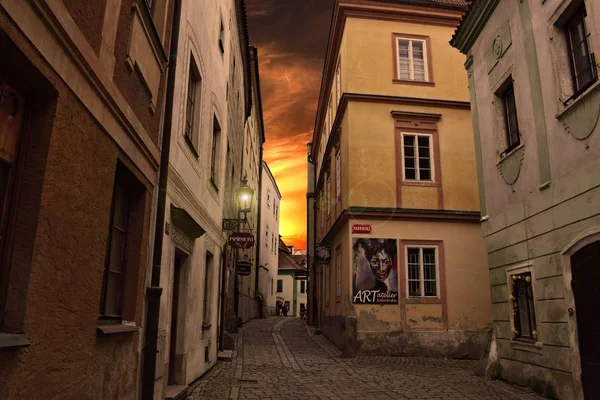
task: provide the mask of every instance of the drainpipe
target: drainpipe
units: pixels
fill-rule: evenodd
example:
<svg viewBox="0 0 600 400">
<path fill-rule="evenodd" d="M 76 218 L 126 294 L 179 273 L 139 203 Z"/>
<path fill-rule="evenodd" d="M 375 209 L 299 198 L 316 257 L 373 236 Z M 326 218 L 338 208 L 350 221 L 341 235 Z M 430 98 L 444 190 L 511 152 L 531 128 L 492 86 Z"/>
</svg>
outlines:
<svg viewBox="0 0 600 400">
<path fill-rule="evenodd" d="M 163 241 L 169 160 L 172 125 L 174 88 L 176 76 L 176 67 L 182 0 L 174 0 L 174 12 L 170 43 L 167 82 L 165 94 L 166 98 L 160 163 L 157 208 L 153 255 L 153 261 L 150 286 L 146 288 L 146 298 L 147 304 L 146 311 L 145 340 L 143 353 L 142 388 L 141 398 L 145 400 L 152 400 L 154 395 L 155 372 L 156 368 L 157 348 L 160 301 L 162 290 L 160 286 L 160 277 Z"/>
</svg>

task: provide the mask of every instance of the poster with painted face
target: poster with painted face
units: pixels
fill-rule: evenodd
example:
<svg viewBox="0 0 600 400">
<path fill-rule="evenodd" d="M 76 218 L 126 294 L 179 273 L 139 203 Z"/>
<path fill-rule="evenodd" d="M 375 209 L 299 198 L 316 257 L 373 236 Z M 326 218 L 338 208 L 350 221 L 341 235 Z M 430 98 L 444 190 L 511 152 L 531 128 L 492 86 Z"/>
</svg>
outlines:
<svg viewBox="0 0 600 400">
<path fill-rule="evenodd" d="M 353 304 L 398 304 L 398 276 L 397 243 L 396 239 L 353 238 Z"/>
</svg>

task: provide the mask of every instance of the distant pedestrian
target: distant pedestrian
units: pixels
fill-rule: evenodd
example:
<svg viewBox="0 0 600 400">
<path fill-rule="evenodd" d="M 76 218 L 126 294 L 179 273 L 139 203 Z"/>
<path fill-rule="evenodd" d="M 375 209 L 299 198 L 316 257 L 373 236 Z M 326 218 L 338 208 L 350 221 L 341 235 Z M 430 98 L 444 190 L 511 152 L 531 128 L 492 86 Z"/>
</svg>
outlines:
<svg viewBox="0 0 600 400">
<path fill-rule="evenodd" d="M 283 316 L 287 317 L 288 309 L 287 303 L 286 305 L 284 302 L 282 310 L 283 312 Z"/>
<path fill-rule="evenodd" d="M 282 311 L 282 307 L 281 302 L 277 302 L 276 305 L 276 314 L 277 316 L 281 316 Z"/>
</svg>

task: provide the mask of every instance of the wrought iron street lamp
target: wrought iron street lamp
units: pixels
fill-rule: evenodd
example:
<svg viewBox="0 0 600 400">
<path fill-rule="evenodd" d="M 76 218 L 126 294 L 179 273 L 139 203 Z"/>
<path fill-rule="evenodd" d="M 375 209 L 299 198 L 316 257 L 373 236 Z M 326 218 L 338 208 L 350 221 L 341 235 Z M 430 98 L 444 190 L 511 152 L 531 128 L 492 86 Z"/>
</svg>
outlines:
<svg viewBox="0 0 600 400">
<path fill-rule="evenodd" d="M 223 229 L 227 231 L 232 231 L 239 227 L 240 224 L 247 224 L 247 214 L 251 211 L 252 207 L 252 203 L 254 191 L 250 186 L 249 188 L 246 177 L 244 177 L 241 183 L 242 185 L 236 190 L 235 195 L 237 202 L 239 206 L 239 213 L 243 213 L 243 218 L 223 219 Z"/>
</svg>

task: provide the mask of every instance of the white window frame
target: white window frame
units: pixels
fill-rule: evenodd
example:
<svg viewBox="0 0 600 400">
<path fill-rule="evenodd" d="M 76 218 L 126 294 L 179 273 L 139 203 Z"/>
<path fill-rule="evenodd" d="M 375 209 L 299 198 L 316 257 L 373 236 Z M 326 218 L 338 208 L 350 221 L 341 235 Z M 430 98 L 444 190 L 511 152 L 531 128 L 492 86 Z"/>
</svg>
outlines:
<svg viewBox="0 0 600 400">
<path fill-rule="evenodd" d="M 397 74 L 397 79 L 402 80 L 407 80 L 402 78 L 401 79 L 400 62 L 400 41 L 409 41 L 408 51 L 409 49 L 409 79 L 407 79 L 411 81 L 424 82 L 430 82 L 429 68 L 428 61 L 428 53 L 427 40 L 423 39 L 408 38 L 406 37 L 399 36 L 395 38 L 396 40 L 396 52 Z M 414 77 L 414 71 L 413 48 L 413 42 L 421 42 L 423 45 L 423 52 L 424 70 L 425 80 L 416 80 Z"/>
<path fill-rule="evenodd" d="M 440 286 L 440 271 L 439 246 L 435 245 L 426 245 L 413 244 L 404 246 L 405 259 L 406 281 L 405 285 L 407 298 L 422 298 L 441 299 Z M 425 287 L 424 284 L 425 281 L 424 277 L 423 254 L 423 249 L 435 249 L 436 275 L 436 296 L 424 296 Z M 409 275 L 409 268 L 408 249 L 419 249 L 419 272 L 421 292 L 421 296 L 410 296 L 410 287 L 409 282 L 411 281 Z"/>
<path fill-rule="evenodd" d="M 421 133 L 401 132 L 401 141 L 402 163 L 402 173 L 403 181 L 414 182 L 429 182 L 434 183 L 436 182 L 435 169 L 435 156 L 433 142 L 433 134 Z M 415 171 L 416 179 L 406 179 L 405 153 L 404 136 L 427 137 L 429 138 L 430 160 L 431 176 L 431 180 L 420 180 L 420 174 L 418 140 L 416 140 L 417 145 L 415 149 Z"/>
<path fill-rule="evenodd" d="M 270 208 L 270 200 L 271 194 L 270 189 L 267 189 L 267 208 Z"/>
<path fill-rule="evenodd" d="M 538 314 L 538 305 L 536 289 L 536 282 L 535 269 L 530 261 L 526 261 L 521 263 L 516 264 L 507 267 L 505 271 L 506 277 L 508 296 L 507 294 L 509 304 L 511 332 L 515 331 L 514 317 L 513 319 L 514 308 L 513 301 L 511 301 L 510 296 L 512 292 L 512 287 L 513 283 L 511 277 L 513 275 L 519 275 L 527 273 L 530 273 L 533 297 L 533 302 L 536 327 L 539 329 L 540 322 Z M 536 342 L 539 346 L 541 342 L 538 331 Z M 510 341 L 522 339 L 520 338 L 515 338 L 513 334 Z"/>
</svg>

